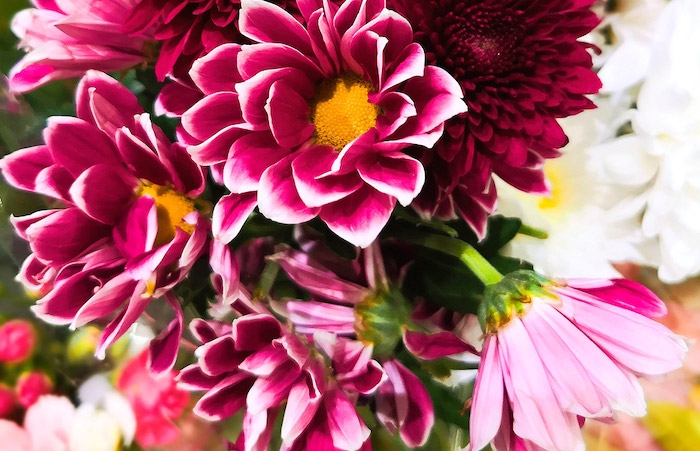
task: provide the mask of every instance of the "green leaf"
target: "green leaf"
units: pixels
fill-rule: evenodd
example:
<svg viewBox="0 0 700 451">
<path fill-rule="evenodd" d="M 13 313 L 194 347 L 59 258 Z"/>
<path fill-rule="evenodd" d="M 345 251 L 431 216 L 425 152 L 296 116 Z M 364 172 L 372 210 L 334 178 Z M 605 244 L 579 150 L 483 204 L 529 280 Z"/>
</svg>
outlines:
<svg viewBox="0 0 700 451">
<path fill-rule="evenodd" d="M 427 249 L 420 249 L 414 262 L 409 268 L 404 279 L 402 291 L 408 299 L 423 298 L 433 303 L 461 313 L 475 313 L 482 297 L 485 286 L 460 260 L 455 257 Z"/>
</svg>

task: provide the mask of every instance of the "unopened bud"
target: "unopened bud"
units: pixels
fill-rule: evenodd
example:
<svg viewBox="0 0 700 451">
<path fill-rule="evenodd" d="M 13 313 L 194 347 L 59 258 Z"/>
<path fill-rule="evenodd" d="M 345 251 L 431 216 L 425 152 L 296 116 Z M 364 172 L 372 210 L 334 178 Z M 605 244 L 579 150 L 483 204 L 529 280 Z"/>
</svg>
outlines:
<svg viewBox="0 0 700 451">
<path fill-rule="evenodd" d="M 53 384 L 50 378 L 42 371 L 35 370 L 21 374 L 16 383 L 15 390 L 18 402 L 22 407 L 27 408 L 32 405 L 43 395 L 51 393 L 53 389 Z"/>
<path fill-rule="evenodd" d="M 37 338 L 35 330 L 31 323 L 25 320 L 19 319 L 15 319 L 7 322 L 0 326 L 0 362 L 15 364 L 24 362 L 29 359 L 33 354 L 36 344 Z"/>
</svg>

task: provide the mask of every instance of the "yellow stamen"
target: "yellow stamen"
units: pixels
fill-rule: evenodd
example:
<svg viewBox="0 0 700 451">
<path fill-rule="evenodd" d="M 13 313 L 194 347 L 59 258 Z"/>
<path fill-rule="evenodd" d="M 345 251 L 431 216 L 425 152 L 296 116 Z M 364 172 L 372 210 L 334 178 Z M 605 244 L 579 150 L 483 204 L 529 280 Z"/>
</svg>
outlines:
<svg viewBox="0 0 700 451">
<path fill-rule="evenodd" d="M 550 165 L 545 164 L 544 169 L 545 173 L 551 184 L 551 192 L 550 197 L 544 197 L 540 200 L 538 205 L 541 210 L 557 208 L 565 199 L 564 186 L 566 182 L 563 181 L 561 176 L 557 170 Z"/>
<path fill-rule="evenodd" d="M 137 189 L 137 197 L 148 196 L 154 199 L 156 204 L 158 225 L 158 230 L 154 244 L 156 247 L 167 243 L 175 237 L 176 229 L 179 228 L 191 235 L 194 230 L 194 225 L 185 222 L 183 218 L 197 209 L 195 200 L 169 187 L 154 184 L 144 181 Z"/>
<path fill-rule="evenodd" d="M 360 76 L 354 73 L 347 72 L 333 79 L 325 79 L 317 86 L 315 94 L 310 103 L 311 109 L 310 119 L 315 127 L 314 137 L 317 144 L 332 146 L 337 150 L 341 150 L 344 146 L 376 125 L 376 119 L 381 109 L 368 101 L 368 94 L 373 88 L 372 84 L 363 80 Z"/>
</svg>

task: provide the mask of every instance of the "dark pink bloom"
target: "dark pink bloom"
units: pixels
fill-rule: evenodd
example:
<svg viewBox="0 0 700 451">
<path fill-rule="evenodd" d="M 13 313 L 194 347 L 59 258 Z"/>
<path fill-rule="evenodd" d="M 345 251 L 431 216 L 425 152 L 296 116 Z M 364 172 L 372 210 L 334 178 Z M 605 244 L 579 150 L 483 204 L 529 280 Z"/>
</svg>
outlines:
<svg viewBox="0 0 700 451">
<path fill-rule="evenodd" d="M 29 242 L 32 253 L 23 266 L 20 279 L 28 282 L 28 287 L 44 295 L 34 308 L 35 313 L 48 322 L 77 327 L 101 318 L 109 319 L 97 351 L 102 356 L 108 346 L 126 332 L 154 298 L 164 297 L 176 314 L 168 328 L 152 344 L 154 370 L 164 371 L 174 363 L 182 330 L 182 311 L 171 289 L 185 277 L 196 260 L 206 249 L 209 220 L 198 210 L 208 208 L 194 197 L 204 189 L 203 173 L 180 145 L 170 143 L 162 131 L 151 123 L 131 92 L 103 73 L 90 70 L 77 87 L 77 117 L 50 117 L 44 136 L 46 144 L 17 151 L 0 161 L 0 166 L 7 181 L 16 187 L 56 198 L 65 207 L 41 211 L 12 220 L 18 234 Z"/>
<path fill-rule="evenodd" d="M 51 393 L 53 389 L 53 383 L 46 373 L 38 370 L 22 373 L 15 384 L 15 391 L 18 403 L 26 409 L 32 405 L 42 396 Z"/>
<path fill-rule="evenodd" d="M 482 236 L 487 218 L 495 206 L 496 193 L 491 178 L 492 173 L 525 192 L 546 193 L 548 189 L 542 169 L 543 160 L 557 156 L 568 139 L 555 119 L 576 114 L 595 105 L 585 96 L 597 92 L 602 85 L 593 71 L 587 44 L 579 41 L 580 37 L 590 32 L 600 21 L 590 8 L 595 0 L 387 0 L 387 4 L 405 16 L 413 27 L 415 40 L 424 47 L 428 62 L 446 70 L 459 81 L 469 110 L 446 123 L 446 132 L 430 154 L 425 152 L 422 160 L 427 166 L 426 188 L 414 206 L 424 215 L 445 219 L 461 215 Z"/>
<path fill-rule="evenodd" d="M 11 91 L 22 92 L 30 91 L 53 80 L 80 77 L 89 69 L 108 71 L 122 70 L 141 63 L 146 59 L 147 43 L 152 37 L 152 29 L 146 28 L 131 36 L 126 36 L 121 30 L 127 16 L 138 0 L 68 0 L 64 1 L 50 0 L 31 0 L 35 8 L 19 12 L 13 19 L 12 30 L 21 39 L 19 46 L 30 52 L 9 71 Z"/>
<path fill-rule="evenodd" d="M 180 431 L 173 421 L 179 417 L 189 402 L 190 396 L 188 392 L 178 388 L 175 381 L 176 371 L 171 371 L 154 376 L 149 369 L 148 362 L 148 353 L 143 352 L 127 362 L 122 369 L 116 382 L 116 387 L 129 401 L 136 417 L 136 442 L 144 448 L 169 444 L 178 438 Z"/>
<path fill-rule="evenodd" d="M 37 339 L 37 335 L 33 326 L 29 321 L 18 319 L 7 321 L 0 326 L 0 362 L 7 363 L 20 363 L 30 358 L 33 354 Z"/>
<path fill-rule="evenodd" d="M 167 74 L 178 78 L 185 78 L 194 60 L 206 54 L 219 45 L 226 43 L 242 43 L 247 40 L 238 30 L 238 19 L 241 0 L 140 0 L 131 11 L 125 25 L 125 32 L 132 34 L 141 34 L 155 27 L 154 38 L 162 43 L 155 69 L 159 80 L 164 80 Z M 287 0 L 278 0 L 273 3 L 295 10 L 295 3 Z"/>
<path fill-rule="evenodd" d="M 396 201 L 408 206 L 423 186 L 424 170 L 420 162 L 403 151 L 412 144 L 431 148 L 443 133 L 445 120 L 466 110 L 457 82 L 443 70 L 426 64 L 422 47 L 412 42 L 413 31 L 403 17 L 385 8 L 384 0 L 348 0 L 339 7 L 330 2 L 304 0 L 297 2 L 306 25 L 301 24 L 282 8 L 260 0 L 242 0 L 239 29 L 255 43 L 249 45 L 224 44 L 194 63 L 190 76 L 205 96 L 181 117 L 185 132 L 203 143 L 188 148 L 199 165 L 212 166 L 232 193 L 215 207 L 214 222 L 215 235 L 228 242 L 240 228 L 240 216 L 244 217 L 257 205 L 261 213 L 274 221 L 291 224 L 301 223 L 318 216 L 337 234 L 357 246 L 368 246 L 387 222 Z"/>
<path fill-rule="evenodd" d="M 580 449 L 583 445 L 579 428 L 581 417 L 612 421 L 616 410 L 638 417 L 645 414 L 646 406 L 642 390 L 636 377 L 660 375 L 680 367 L 687 350 L 685 341 L 651 318 L 664 315 L 666 310 L 662 301 L 644 287 L 628 280 L 572 280 L 566 285 L 549 282 L 530 273 L 521 272 L 487 288 L 485 306 L 480 318 L 487 334 L 474 392 L 470 422 L 471 450 L 480 450 L 490 442 L 494 450 Z"/>
</svg>

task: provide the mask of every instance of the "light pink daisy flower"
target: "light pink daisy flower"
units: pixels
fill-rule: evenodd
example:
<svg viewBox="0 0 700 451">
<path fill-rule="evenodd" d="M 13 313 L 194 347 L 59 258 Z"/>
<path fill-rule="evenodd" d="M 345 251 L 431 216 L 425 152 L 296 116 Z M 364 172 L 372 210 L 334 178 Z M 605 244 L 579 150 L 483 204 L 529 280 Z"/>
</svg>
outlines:
<svg viewBox="0 0 700 451">
<path fill-rule="evenodd" d="M 488 286 L 479 319 L 486 334 L 473 399 L 470 422 L 471 443 L 468 450 L 480 450 L 490 442 L 494 450 L 567 450 L 584 449 L 579 426 L 585 417 L 610 422 L 617 410 L 633 416 L 644 416 L 646 409 L 643 391 L 636 377 L 660 375 L 680 367 L 688 348 L 684 340 L 653 319 L 667 313 L 664 303 L 646 288 L 629 280 L 572 280 L 562 284 L 549 281 L 529 271 L 520 271 L 506 276 L 501 282 Z"/>
<path fill-rule="evenodd" d="M 189 75 L 206 96 L 181 117 L 185 131 L 203 143 L 189 148 L 198 164 L 219 167 L 225 186 L 234 194 L 224 198 L 216 208 L 214 219 L 215 235 L 227 242 L 240 230 L 241 219 L 257 205 L 261 213 L 276 222 L 297 224 L 319 216 L 337 235 L 358 246 L 368 246 L 387 222 L 396 201 L 408 206 L 420 191 L 425 177 L 421 162 L 402 151 L 412 144 L 430 148 L 443 133 L 445 120 L 466 110 L 458 83 L 443 70 L 426 64 L 422 47 L 412 42 L 413 31 L 404 17 L 385 8 L 384 0 L 348 0 L 340 6 L 317 0 L 302 0 L 297 3 L 306 25 L 301 24 L 279 6 L 259 0 L 242 0 L 239 27 L 241 33 L 255 42 L 251 45 L 223 44 L 195 63 Z"/>
<path fill-rule="evenodd" d="M 28 92 L 51 81 L 82 76 L 88 69 L 98 69 L 106 72 L 126 69 L 143 62 L 148 58 L 149 48 L 148 43 L 152 36 L 152 28 L 143 29 L 140 33 L 128 37 L 122 31 L 122 27 L 129 13 L 139 0 L 31 0 L 35 8 L 21 11 L 12 20 L 12 30 L 21 40 L 18 46 L 29 51 L 9 72 L 10 90 L 17 92 Z"/>
<path fill-rule="evenodd" d="M 32 310 L 47 322 L 78 327 L 94 320 L 109 319 L 96 353 L 103 357 L 105 349 L 127 331 L 154 298 L 164 297 L 175 313 L 175 317 L 163 334 L 152 342 L 153 369 L 162 371 L 172 366 L 178 349 L 183 320 L 181 307 L 171 289 L 186 277 L 193 264 L 206 249 L 209 220 L 199 212 L 208 206 L 195 198 L 204 189 L 204 179 L 201 171 L 181 145 L 171 143 L 160 129 L 152 124 L 132 93 L 109 76 L 90 70 L 77 87 L 77 117 L 51 117 L 43 136 L 46 144 L 14 152 L 0 161 L 3 176 L 14 187 L 56 198 L 55 208 L 12 219 L 17 233 L 29 243 L 32 253 L 24 263 L 19 278 L 43 296 Z"/>
</svg>

